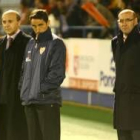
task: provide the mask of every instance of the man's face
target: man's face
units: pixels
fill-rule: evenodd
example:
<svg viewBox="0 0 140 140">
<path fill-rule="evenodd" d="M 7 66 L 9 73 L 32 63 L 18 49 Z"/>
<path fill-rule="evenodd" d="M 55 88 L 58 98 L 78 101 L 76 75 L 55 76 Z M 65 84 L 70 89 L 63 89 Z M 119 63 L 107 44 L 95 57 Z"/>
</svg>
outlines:
<svg viewBox="0 0 140 140">
<path fill-rule="evenodd" d="M 31 19 L 31 25 L 33 29 L 36 34 L 37 37 L 40 33 L 41 33 L 45 32 L 48 28 L 49 24 L 49 20 L 47 23 L 43 20 L 41 19 Z"/>
<path fill-rule="evenodd" d="M 4 14 L 2 17 L 2 22 L 3 28 L 6 33 L 10 35 L 12 35 L 16 33 L 20 26 L 20 21 L 17 20 L 17 17 L 15 13 L 6 13 L 8 14 Z"/>
<path fill-rule="evenodd" d="M 133 13 L 129 12 L 124 12 L 126 13 L 121 13 L 118 18 L 118 24 L 120 29 L 123 33 L 124 34 L 128 35 L 133 29 L 136 24 L 137 26 L 137 19 L 138 18 L 134 17 Z"/>
</svg>

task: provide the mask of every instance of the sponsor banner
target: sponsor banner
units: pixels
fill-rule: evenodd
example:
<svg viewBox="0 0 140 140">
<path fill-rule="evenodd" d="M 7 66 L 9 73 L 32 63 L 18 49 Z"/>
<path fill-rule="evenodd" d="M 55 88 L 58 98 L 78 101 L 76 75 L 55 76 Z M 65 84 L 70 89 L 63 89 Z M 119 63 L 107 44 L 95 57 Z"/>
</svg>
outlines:
<svg viewBox="0 0 140 140">
<path fill-rule="evenodd" d="M 99 65 L 99 92 L 108 93 L 112 93 L 113 91 L 114 84 L 115 80 L 115 64 L 114 64 L 112 52 L 111 47 L 111 41 L 109 40 L 102 40 L 100 41 L 99 50 L 99 63 L 98 61 Z"/>
<path fill-rule="evenodd" d="M 98 66 L 98 49 L 100 49 L 96 46 L 98 46 L 98 40 L 93 41 L 92 39 L 70 39 L 66 41 L 67 47 L 67 75 L 68 80 L 66 79 L 68 85 L 64 85 L 67 86 L 70 88 L 80 89 L 85 90 L 97 91 L 98 87 L 96 86 L 95 88 L 94 84 L 91 87 L 91 80 L 92 82 L 92 83 L 96 83 L 93 81 L 98 81 L 99 77 Z"/>
<path fill-rule="evenodd" d="M 79 89 L 91 91 L 98 91 L 98 81 L 94 80 L 83 79 L 75 78 L 70 77 L 69 80 L 69 87 L 76 89 Z"/>
<path fill-rule="evenodd" d="M 66 78 L 63 83 L 62 87 L 79 89 L 84 90 L 101 92 L 106 93 L 112 93 L 112 89 L 114 85 L 115 75 L 115 69 L 113 61 L 110 43 L 110 40 L 89 39 L 88 39 L 68 39 L 63 41 L 65 42 L 67 49 L 67 53 L 66 72 Z"/>
<path fill-rule="evenodd" d="M 69 69 L 68 68 L 69 76 L 72 77 L 83 79 L 92 79 L 97 80 L 98 78 L 98 60 L 97 62 L 98 56 L 98 49 L 100 49 L 96 46 L 98 46 L 98 41 L 94 41 L 90 39 L 71 39 L 69 40 L 68 51 Z"/>
</svg>

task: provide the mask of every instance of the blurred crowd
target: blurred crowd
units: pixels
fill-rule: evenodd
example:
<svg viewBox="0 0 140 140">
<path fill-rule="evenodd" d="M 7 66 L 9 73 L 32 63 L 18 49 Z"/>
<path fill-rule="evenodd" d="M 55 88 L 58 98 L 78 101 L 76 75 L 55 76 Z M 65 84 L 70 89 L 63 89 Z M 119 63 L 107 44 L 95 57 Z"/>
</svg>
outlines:
<svg viewBox="0 0 140 140">
<path fill-rule="evenodd" d="M 29 16 L 31 11 L 35 8 L 37 8 L 46 9 L 49 15 L 50 22 L 50 26 L 54 28 L 56 33 L 62 37 L 64 38 L 71 37 L 83 37 L 83 32 L 82 27 L 93 27 L 100 26 L 104 28 L 100 29 L 97 30 L 90 28 L 87 30 L 86 35 L 87 37 L 98 38 L 109 38 L 113 36 L 117 30 L 117 15 L 119 11 L 125 8 L 129 8 L 134 10 L 137 14 L 139 18 L 140 12 L 140 0 L 20 0 L 20 4 L 21 22 L 22 25 L 29 25 Z M 75 27 L 77 26 L 82 28 L 71 28 L 69 27 Z"/>
</svg>

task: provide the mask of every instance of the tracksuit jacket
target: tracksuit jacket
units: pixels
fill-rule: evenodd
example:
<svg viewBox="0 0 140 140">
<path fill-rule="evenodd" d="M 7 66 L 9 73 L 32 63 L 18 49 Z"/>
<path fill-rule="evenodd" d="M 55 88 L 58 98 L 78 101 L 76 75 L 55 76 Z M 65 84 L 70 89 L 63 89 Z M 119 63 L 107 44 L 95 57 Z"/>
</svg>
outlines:
<svg viewBox="0 0 140 140">
<path fill-rule="evenodd" d="M 65 69 L 66 49 L 65 45 L 63 42 L 59 37 L 54 34 L 52 34 L 50 28 L 49 28 L 43 33 L 39 34 L 38 38 L 36 41 L 33 37 L 27 45 L 25 53 L 25 59 L 23 65 L 23 72 L 21 78 L 21 91 L 20 95 L 22 102 L 23 105 L 36 104 L 51 104 L 55 103 L 61 105 L 61 99 L 60 86 L 63 81 L 65 77 Z"/>
</svg>

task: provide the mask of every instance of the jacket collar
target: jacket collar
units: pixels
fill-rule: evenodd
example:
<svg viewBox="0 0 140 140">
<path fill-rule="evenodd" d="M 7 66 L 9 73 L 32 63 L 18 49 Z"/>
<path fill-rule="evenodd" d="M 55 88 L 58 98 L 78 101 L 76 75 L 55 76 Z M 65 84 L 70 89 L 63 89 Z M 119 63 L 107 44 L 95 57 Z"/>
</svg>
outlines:
<svg viewBox="0 0 140 140">
<path fill-rule="evenodd" d="M 48 29 L 44 32 L 39 34 L 38 39 L 35 41 L 39 42 L 43 42 L 48 40 L 52 40 L 53 39 L 51 30 L 48 26 Z M 35 33 L 33 30 L 32 37 L 35 39 L 36 34 Z"/>
<path fill-rule="evenodd" d="M 130 33 L 124 43 L 123 38 L 123 34 L 120 30 L 120 33 L 118 35 L 118 43 L 119 47 L 118 45 L 120 52 L 121 50 L 121 53 L 125 52 L 127 50 L 131 47 L 133 47 L 132 43 L 133 45 L 135 41 L 135 44 L 139 39 L 140 33 L 139 32 L 138 25 L 136 25 L 132 31 Z"/>
<path fill-rule="evenodd" d="M 7 35 L 4 35 L 1 39 L 0 44 L 4 42 L 6 42 L 7 38 Z M 19 38 L 23 33 L 21 30 L 16 34 L 15 39 L 19 40 L 16 38 Z"/>
<path fill-rule="evenodd" d="M 16 33 L 12 35 L 11 36 L 7 34 L 7 38 L 10 38 L 15 39 L 18 34 L 19 34 L 20 30 L 19 28 Z"/>
<path fill-rule="evenodd" d="M 137 24 L 130 33 L 127 38 L 126 41 L 128 40 L 132 40 L 135 39 L 140 32 L 139 33 L 139 28 Z M 123 40 L 123 35 L 122 31 L 119 31 L 118 37 L 120 41 Z"/>
</svg>

